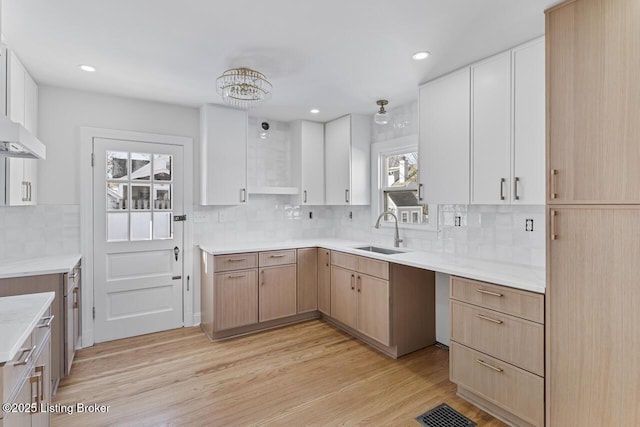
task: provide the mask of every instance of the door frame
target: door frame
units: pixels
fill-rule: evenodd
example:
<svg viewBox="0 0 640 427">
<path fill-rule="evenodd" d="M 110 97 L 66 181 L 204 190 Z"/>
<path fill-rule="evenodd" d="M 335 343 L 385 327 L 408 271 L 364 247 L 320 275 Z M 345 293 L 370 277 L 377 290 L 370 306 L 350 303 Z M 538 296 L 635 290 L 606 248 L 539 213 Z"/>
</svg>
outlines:
<svg viewBox="0 0 640 427">
<path fill-rule="evenodd" d="M 82 322 L 82 347 L 91 346 L 95 344 L 93 311 L 94 303 L 94 287 L 93 276 L 94 272 L 93 229 L 93 172 L 92 159 L 94 138 L 102 138 L 183 146 L 184 172 L 184 212 L 187 216 L 184 226 L 183 238 L 184 240 L 183 277 L 187 277 L 186 285 L 183 285 L 183 322 L 185 327 L 194 326 L 195 322 L 193 306 L 194 296 L 193 286 L 196 281 L 193 273 L 194 255 L 192 222 L 193 214 L 193 173 L 189 172 L 193 163 L 193 139 L 189 137 L 89 127 L 80 127 L 80 224 L 82 263 L 81 278 Z"/>
</svg>

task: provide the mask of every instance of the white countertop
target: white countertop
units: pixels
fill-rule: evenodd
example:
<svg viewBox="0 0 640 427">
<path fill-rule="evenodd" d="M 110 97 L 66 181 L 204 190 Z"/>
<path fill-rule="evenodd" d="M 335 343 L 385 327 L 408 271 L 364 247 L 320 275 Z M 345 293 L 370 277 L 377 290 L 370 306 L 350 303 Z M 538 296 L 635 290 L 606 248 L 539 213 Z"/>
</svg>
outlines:
<svg viewBox="0 0 640 427">
<path fill-rule="evenodd" d="M 63 255 L 49 256 L 5 262 L 0 262 L 0 279 L 28 276 L 33 276 L 51 274 L 65 273 L 71 271 L 81 258 L 81 254 L 67 254 Z"/>
<path fill-rule="evenodd" d="M 320 247 L 369 257 L 386 261 L 435 271 L 444 273 L 503 285 L 544 294 L 546 285 L 546 276 L 544 268 L 469 258 L 439 253 L 435 253 L 405 248 L 398 248 L 404 253 L 387 255 L 354 249 L 358 246 L 368 246 L 370 243 L 335 239 L 308 239 L 296 240 L 253 243 L 210 245 L 199 245 L 202 250 L 213 255 L 247 252 L 287 249 L 309 247 Z M 391 249 L 395 248 L 376 244 L 372 245 Z"/>
<path fill-rule="evenodd" d="M 44 293 L 30 294 L 5 297 L 0 297 L 0 364 L 13 359 L 22 345 L 52 302 L 55 296 L 55 292 L 46 292 Z"/>
</svg>

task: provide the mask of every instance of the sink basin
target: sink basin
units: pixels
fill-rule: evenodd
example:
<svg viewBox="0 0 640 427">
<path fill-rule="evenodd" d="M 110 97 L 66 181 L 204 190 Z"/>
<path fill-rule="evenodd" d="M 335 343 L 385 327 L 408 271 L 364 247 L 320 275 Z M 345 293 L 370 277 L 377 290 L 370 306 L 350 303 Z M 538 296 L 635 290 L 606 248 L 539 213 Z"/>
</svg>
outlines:
<svg viewBox="0 0 640 427">
<path fill-rule="evenodd" d="M 377 247 L 373 246 L 364 246 L 362 247 L 356 247 L 355 249 L 383 254 L 387 254 L 388 255 L 393 254 L 404 253 L 404 251 Z"/>
</svg>

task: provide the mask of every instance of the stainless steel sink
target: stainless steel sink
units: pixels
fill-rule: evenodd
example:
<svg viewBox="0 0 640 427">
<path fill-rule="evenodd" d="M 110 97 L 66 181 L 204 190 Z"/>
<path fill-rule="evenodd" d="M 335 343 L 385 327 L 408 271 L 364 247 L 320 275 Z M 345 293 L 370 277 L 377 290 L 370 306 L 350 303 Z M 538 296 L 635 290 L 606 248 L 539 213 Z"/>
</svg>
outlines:
<svg viewBox="0 0 640 427">
<path fill-rule="evenodd" d="M 383 254 L 387 254 L 388 255 L 393 254 L 404 253 L 404 251 L 390 249 L 372 246 L 364 246 L 362 247 L 356 247 L 355 249 Z"/>
</svg>

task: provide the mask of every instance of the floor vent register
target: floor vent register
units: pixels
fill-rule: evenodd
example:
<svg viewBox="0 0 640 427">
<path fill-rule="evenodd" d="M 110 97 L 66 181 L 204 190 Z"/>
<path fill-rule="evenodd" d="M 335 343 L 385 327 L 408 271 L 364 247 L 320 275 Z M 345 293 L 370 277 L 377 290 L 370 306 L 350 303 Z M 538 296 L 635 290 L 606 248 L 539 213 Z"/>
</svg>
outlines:
<svg viewBox="0 0 640 427">
<path fill-rule="evenodd" d="M 452 408 L 448 405 L 443 403 L 436 407 L 417 417 L 416 419 L 422 426 L 429 427 L 475 427 L 476 423 L 467 418 Z"/>
</svg>

